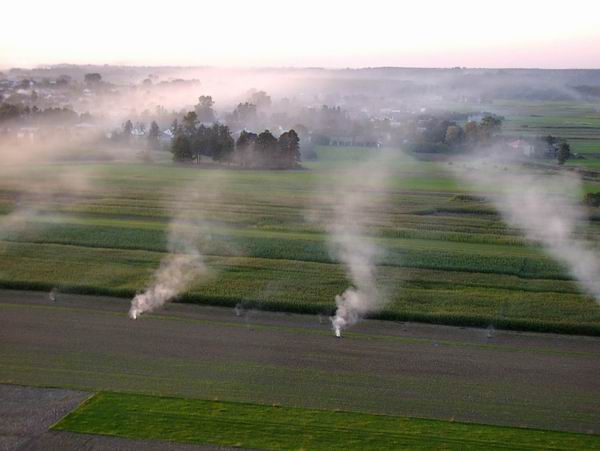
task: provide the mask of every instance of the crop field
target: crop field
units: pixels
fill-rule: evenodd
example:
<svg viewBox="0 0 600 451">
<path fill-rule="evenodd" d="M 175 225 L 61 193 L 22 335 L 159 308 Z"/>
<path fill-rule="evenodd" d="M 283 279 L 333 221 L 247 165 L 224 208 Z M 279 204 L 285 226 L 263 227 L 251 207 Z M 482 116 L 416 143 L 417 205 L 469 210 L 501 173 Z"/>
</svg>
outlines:
<svg viewBox="0 0 600 451">
<path fill-rule="evenodd" d="M 547 448 L 572 449 L 600 449 L 600 437 L 591 435 L 500 427 L 339 411 L 335 412 L 274 406 L 158 397 L 110 393 L 99 393 L 56 425 L 53 429 L 85 433 L 112 435 L 137 439 L 157 439 L 191 443 L 266 449 L 320 449 L 324 450 L 375 449 L 428 449 L 440 447 L 458 449 L 510 449 L 521 450 Z"/>
<path fill-rule="evenodd" d="M 593 160 L 600 158 L 600 106 L 596 103 L 574 102 L 495 102 L 489 109 L 505 117 L 504 129 L 508 133 L 519 136 L 528 137 L 551 135 L 567 139 L 573 151 Z M 585 160 L 574 160 L 570 164 L 583 164 L 587 166 Z"/>
<path fill-rule="evenodd" d="M 270 171 L 216 170 L 209 167 L 180 167 L 167 164 L 60 164 L 31 166 L 25 175 L 4 167 L 0 185 L 0 212 L 7 216 L 18 207 L 28 215 L 15 226 L 0 230 L 0 285 L 5 287 L 91 293 L 129 297 L 145 287 L 168 249 L 167 229 L 173 215 L 173 203 L 203 214 L 213 225 L 210 232 L 197 237 L 211 272 L 208 279 L 197 283 L 181 297 L 181 301 L 232 306 L 238 304 L 274 310 L 330 314 L 334 307 L 333 297 L 348 287 L 344 269 L 330 254 L 325 231 L 327 215 L 315 199 L 316 187 L 330 187 L 341 169 L 330 162 L 352 162 L 375 150 L 360 148 L 319 148 L 320 161 L 308 163 L 306 170 L 288 172 Z M 389 191 L 390 202 L 383 211 L 374 206 L 369 235 L 384 251 L 377 279 L 390 301 L 378 315 L 382 318 L 426 321 L 453 324 L 596 334 L 600 333 L 600 310 L 593 300 L 580 292 L 565 270 L 538 247 L 526 242 L 518 231 L 507 228 L 490 204 L 460 195 L 474 189 L 458 182 L 442 163 L 404 161 L 397 164 Z M 75 172 L 87 182 L 74 188 L 52 188 L 57 174 Z M 206 198 L 193 199 L 194 190 L 219 193 Z M 597 238 L 600 229 L 594 220 L 586 233 Z M 600 183 L 586 181 L 586 191 L 600 191 Z M 324 215 L 320 222 L 308 219 L 317 210 Z M 589 211 L 594 219 L 599 212 Z"/>
<path fill-rule="evenodd" d="M 393 176 L 386 193 L 378 193 L 369 207 L 368 238 L 384 250 L 377 271 L 377 282 L 389 302 L 373 316 L 387 321 L 362 321 L 338 340 L 333 337 L 328 319 L 335 307 L 334 298 L 349 286 L 344 268 L 330 252 L 326 230 L 331 209 L 327 192 L 343 179 L 346 167 L 368 158 L 372 148 L 317 148 L 320 159 L 297 171 L 255 171 L 178 166 L 167 163 L 38 164 L 19 171 L 4 167 L 0 181 L 0 287 L 19 290 L 0 290 L 0 383 L 78 390 L 97 395 L 36 440 L 41 448 L 55 444 L 75 447 L 87 440 L 142 449 L 149 444 L 170 449 L 193 444 L 263 448 L 350 449 L 430 448 L 469 449 L 598 449 L 598 337 L 539 334 L 535 331 L 600 336 L 600 309 L 592 298 L 583 294 L 564 268 L 515 229 L 508 228 L 480 190 L 455 179 L 448 164 L 400 159 L 392 165 Z M 191 226 L 210 271 L 178 298 L 181 302 L 132 322 L 128 317 L 129 299 L 147 285 L 169 250 L 169 230 L 175 216 L 183 211 L 203 217 L 203 224 Z M 589 209 L 590 222 L 583 232 L 594 241 L 600 235 L 600 210 Z M 583 191 L 600 192 L 600 183 L 591 178 L 584 180 Z M 451 328 L 399 322 L 414 321 L 463 326 Z M 47 292 L 58 289 L 58 301 L 50 303 Z"/>
</svg>

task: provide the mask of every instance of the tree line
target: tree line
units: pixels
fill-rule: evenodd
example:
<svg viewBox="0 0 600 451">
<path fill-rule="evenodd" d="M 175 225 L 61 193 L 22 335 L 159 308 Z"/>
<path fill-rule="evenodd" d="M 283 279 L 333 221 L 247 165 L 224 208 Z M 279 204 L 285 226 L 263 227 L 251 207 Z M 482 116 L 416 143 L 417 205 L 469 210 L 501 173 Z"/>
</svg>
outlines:
<svg viewBox="0 0 600 451">
<path fill-rule="evenodd" d="M 170 129 L 173 135 L 171 146 L 174 161 L 181 162 L 200 162 L 202 156 L 210 157 L 215 161 L 223 163 L 231 163 L 250 168 L 289 169 L 300 167 L 300 152 L 299 137 L 293 129 L 283 133 L 277 139 L 268 129 L 259 134 L 243 130 L 236 141 L 233 137 L 228 126 L 217 122 L 210 125 L 205 125 L 199 121 L 197 111 L 190 111 L 183 118 L 181 124 L 175 119 Z"/>
<path fill-rule="evenodd" d="M 492 144 L 494 137 L 501 129 L 504 118 L 489 114 L 482 117 L 479 122 L 472 120 L 468 121 L 462 126 L 456 122 L 442 117 L 430 116 L 421 116 L 415 121 L 409 123 L 401 129 L 400 138 L 406 142 L 410 151 L 417 153 L 446 153 L 459 152 L 477 146 L 486 146 Z"/>
</svg>

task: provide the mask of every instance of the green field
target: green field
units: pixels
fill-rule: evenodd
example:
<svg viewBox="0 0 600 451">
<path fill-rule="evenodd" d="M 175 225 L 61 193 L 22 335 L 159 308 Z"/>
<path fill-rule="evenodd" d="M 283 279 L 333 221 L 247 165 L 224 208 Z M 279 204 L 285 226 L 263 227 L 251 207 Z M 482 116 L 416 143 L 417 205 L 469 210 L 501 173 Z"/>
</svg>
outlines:
<svg viewBox="0 0 600 451">
<path fill-rule="evenodd" d="M 600 110 L 597 104 L 582 102 L 554 102 L 550 101 L 542 102 L 520 102 L 498 101 L 489 106 L 489 110 L 505 117 L 504 131 L 512 135 L 527 137 L 534 137 L 551 135 L 567 139 L 573 151 L 582 154 L 588 158 L 595 159 L 600 158 Z"/>
<path fill-rule="evenodd" d="M 214 225 L 210 233 L 197 238 L 211 270 L 211 278 L 195 285 L 181 300 L 231 306 L 241 303 L 262 308 L 315 313 L 332 313 L 334 296 L 344 290 L 348 283 L 342 266 L 329 254 L 324 223 L 307 220 L 307 214 L 321 209 L 313 202 L 317 187 L 331 187 L 348 150 L 352 161 L 373 149 L 320 148 L 321 162 L 308 163 L 309 170 L 291 172 L 227 170 L 175 166 L 168 164 L 138 164 L 36 165 L 24 173 L 5 168 L 0 183 L 0 211 L 6 214 L 14 210 L 17 202 L 24 211 L 34 211 L 23 222 L 0 231 L 0 286 L 50 290 L 53 286 L 65 291 L 130 296 L 145 287 L 168 248 L 166 231 L 175 201 L 191 212 L 202 212 Z M 400 160 L 395 164 L 388 203 L 383 209 L 373 208 L 369 234 L 385 251 L 377 277 L 389 300 L 379 317 L 457 324 L 600 334 L 600 310 L 594 301 L 580 292 L 563 268 L 537 247 L 526 242 L 518 232 L 507 228 L 489 203 L 456 197 L 472 188 L 458 183 L 443 164 Z M 76 173 L 87 182 L 75 188 L 55 182 L 56 173 Z M 218 191 L 218 197 L 193 198 L 195 191 L 205 192 Z M 587 191 L 600 191 L 600 183 L 585 182 Z M 588 232 L 595 240 L 600 230 L 594 221 Z"/>
<path fill-rule="evenodd" d="M 53 427 L 57 430 L 126 437 L 135 439 L 165 440 L 178 442 L 252 448 L 279 449 L 372 449 L 513 449 L 517 450 L 538 449 L 600 449 L 600 436 L 494 426 L 339 411 L 330 411 L 214 401 L 195 400 L 102 392 L 96 395 Z"/>
</svg>

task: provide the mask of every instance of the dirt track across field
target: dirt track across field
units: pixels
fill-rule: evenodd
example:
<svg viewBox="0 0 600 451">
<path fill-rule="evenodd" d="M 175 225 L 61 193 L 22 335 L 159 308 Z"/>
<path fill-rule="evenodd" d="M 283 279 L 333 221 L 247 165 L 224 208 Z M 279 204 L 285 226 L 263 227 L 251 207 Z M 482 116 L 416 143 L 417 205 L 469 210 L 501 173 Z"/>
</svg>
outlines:
<svg viewBox="0 0 600 451">
<path fill-rule="evenodd" d="M 61 387 L 90 391 L 106 390 L 323 408 L 351 410 L 595 433 L 600 433 L 600 338 L 497 331 L 489 334 L 487 330 L 365 320 L 340 339 L 334 338 L 327 318 L 253 311 L 237 312 L 232 309 L 175 304 L 162 311 L 133 320 L 127 318 L 128 300 L 89 296 L 61 295 L 52 303 L 46 293 L 0 290 L 0 382 Z"/>
</svg>

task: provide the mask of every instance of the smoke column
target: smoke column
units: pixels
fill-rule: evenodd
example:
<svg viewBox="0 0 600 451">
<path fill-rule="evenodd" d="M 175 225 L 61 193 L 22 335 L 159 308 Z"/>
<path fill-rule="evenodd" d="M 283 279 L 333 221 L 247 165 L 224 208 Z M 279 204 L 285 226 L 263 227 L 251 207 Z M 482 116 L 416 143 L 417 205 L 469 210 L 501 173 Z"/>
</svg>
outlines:
<svg viewBox="0 0 600 451">
<path fill-rule="evenodd" d="M 198 211 L 198 206 L 193 204 L 176 204 L 176 214 L 168 229 L 168 248 L 169 254 L 161 262 L 160 266 L 154 275 L 149 287 L 142 293 L 138 294 L 133 298 L 129 312 L 129 317 L 136 320 L 140 314 L 153 311 L 161 307 L 189 288 L 194 281 L 204 278 L 208 275 L 208 270 L 198 244 L 199 238 L 210 236 L 211 224 Z M 199 186 L 194 186 L 191 191 L 193 200 L 204 202 L 208 201 L 207 191 Z M 179 198 L 190 198 L 190 192 L 182 192 Z"/>
<path fill-rule="evenodd" d="M 600 258 L 592 243 L 584 237 L 580 229 L 586 222 L 586 211 L 579 205 L 581 190 L 580 179 L 574 174 L 552 175 L 536 175 L 515 164 L 497 163 L 491 160 L 478 162 L 478 169 L 459 172 L 460 176 L 480 186 L 489 185 L 490 192 L 497 191 L 489 196 L 496 208 L 510 226 L 520 229 L 530 241 L 539 242 L 552 257 L 566 266 L 572 276 L 576 278 L 583 290 L 594 297 L 600 305 Z"/>
<path fill-rule="evenodd" d="M 342 294 L 336 295 L 335 300 L 337 309 L 334 317 L 331 318 L 332 326 L 336 336 L 341 337 L 342 330 L 354 324 L 367 314 L 380 309 L 385 301 L 376 283 L 376 266 L 383 254 L 383 250 L 369 235 L 369 226 L 376 225 L 377 217 L 385 208 L 387 197 L 386 190 L 389 177 L 385 156 L 383 155 L 363 163 L 358 163 L 350 169 L 336 172 L 330 200 L 332 209 L 331 216 L 327 218 L 328 243 L 333 256 L 344 264 L 351 285 Z"/>
</svg>

